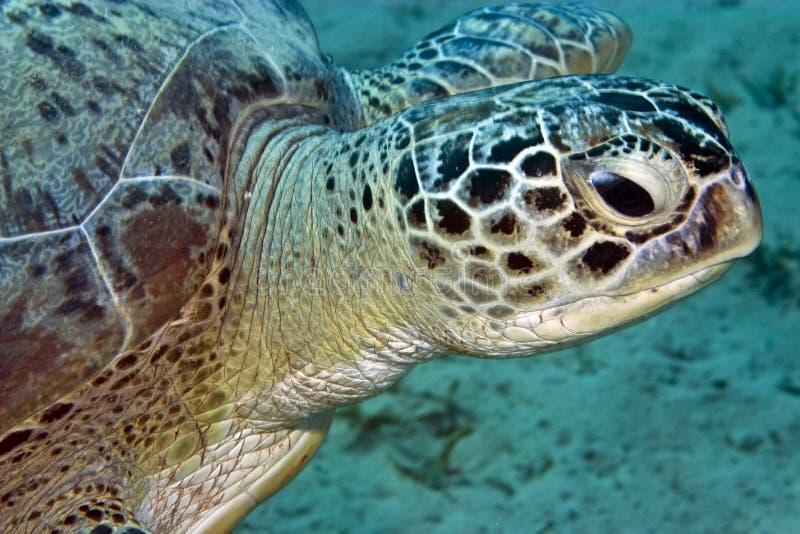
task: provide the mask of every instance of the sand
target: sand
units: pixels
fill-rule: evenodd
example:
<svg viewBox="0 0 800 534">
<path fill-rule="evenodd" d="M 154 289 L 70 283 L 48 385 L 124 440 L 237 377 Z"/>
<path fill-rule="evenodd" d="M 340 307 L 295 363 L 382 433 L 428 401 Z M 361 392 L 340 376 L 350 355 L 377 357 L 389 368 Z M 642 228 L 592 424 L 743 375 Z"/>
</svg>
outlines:
<svg viewBox="0 0 800 534">
<path fill-rule="evenodd" d="M 453 356 L 421 365 L 392 390 L 357 407 L 342 410 L 316 459 L 291 485 L 251 514 L 237 530 L 239 534 L 321 532 L 388 533 L 571 532 L 800 533 L 800 233 L 797 214 L 800 198 L 800 98 L 796 76 L 800 70 L 800 2 L 743 0 L 606 0 L 596 2 L 620 14 L 634 30 L 635 42 L 621 73 L 670 80 L 712 95 L 725 107 L 732 138 L 759 191 L 765 218 L 765 241 L 759 252 L 738 264 L 722 281 L 649 321 L 577 349 L 528 359 L 485 361 Z M 364 67 L 386 62 L 423 35 L 465 11 L 488 3 L 475 1 L 304 0 L 304 4 L 318 28 L 322 47 L 341 64 Z"/>
</svg>

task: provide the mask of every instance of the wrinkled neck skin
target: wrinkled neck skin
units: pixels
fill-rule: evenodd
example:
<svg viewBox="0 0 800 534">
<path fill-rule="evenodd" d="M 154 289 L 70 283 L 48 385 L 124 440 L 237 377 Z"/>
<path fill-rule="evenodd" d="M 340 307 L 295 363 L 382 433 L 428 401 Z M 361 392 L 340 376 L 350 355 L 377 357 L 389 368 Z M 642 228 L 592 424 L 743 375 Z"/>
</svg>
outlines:
<svg viewBox="0 0 800 534">
<path fill-rule="evenodd" d="M 246 189 L 233 195 L 244 199 L 240 247 L 229 290 L 233 304 L 222 327 L 236 337 L 231 350 L 241 365 L 239 414 L 259 426 L 270 428 L 305 419 L 309 415 L 375 395 L 405 374 L 412 365 L 433 355 L 433 347 L 415 325 L 436 325 L 437 318 L 429 316 L 438 294 L 429 280 L 412 281 L 413 268 L 394 213 L 390 177 L 380 171 L 388 167 L 391 151 L 382 145 L 384 136 L 360 132 L 340 133 L 298 120 L 268 121 L 253 129 L 236 172 L 236 182 Z M 351 150 L 357 138 L 362 138 L 360 150 Z"/>
</svg>

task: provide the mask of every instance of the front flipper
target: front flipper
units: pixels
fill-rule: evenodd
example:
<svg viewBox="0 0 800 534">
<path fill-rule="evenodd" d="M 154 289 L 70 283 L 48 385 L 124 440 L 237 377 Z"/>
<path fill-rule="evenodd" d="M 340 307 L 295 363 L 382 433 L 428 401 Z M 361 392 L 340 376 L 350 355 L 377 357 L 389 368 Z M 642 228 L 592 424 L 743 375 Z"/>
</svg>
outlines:
<svg viewBox="0 0 800 534">
<path fill-rule="evenodd" d="M 570 74 L 610 73 L 618 68 L 631 42 L 631 31 L 619 18 L 607 11 L 583 5 L 556 5 L 533 3 L 489 7 L 470 12 L 428 36 L 394 62 L 381 68 L 352 72 L 351 79 L 361 104 L 363 124 L 368 124 L 423 101 L 498 85 Z"/>
</svg>

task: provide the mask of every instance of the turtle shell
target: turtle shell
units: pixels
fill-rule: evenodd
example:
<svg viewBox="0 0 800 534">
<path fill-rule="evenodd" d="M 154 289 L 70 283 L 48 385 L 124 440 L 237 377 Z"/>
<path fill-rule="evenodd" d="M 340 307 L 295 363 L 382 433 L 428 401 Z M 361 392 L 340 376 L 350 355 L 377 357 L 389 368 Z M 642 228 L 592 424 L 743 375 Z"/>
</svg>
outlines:
<svg viewBox="0 0 800 534">
<path fill-rule="evenodd" d="M 327 111 L 331 98 L 329 66 L 319 56 L 316 38 L 307 17 L 292 2 L 209 2 L 137 2 L 3 3 L 0 21 L 0 242 L 0 431 L 88 380 L 121 352 L 147 339 L 180 310 L 207 275 L 227 204 L 239 205 L 226 197 L 226 164 L 234 125 L 258 102 L 261 108 L 290 103 Z"/>
</svg>

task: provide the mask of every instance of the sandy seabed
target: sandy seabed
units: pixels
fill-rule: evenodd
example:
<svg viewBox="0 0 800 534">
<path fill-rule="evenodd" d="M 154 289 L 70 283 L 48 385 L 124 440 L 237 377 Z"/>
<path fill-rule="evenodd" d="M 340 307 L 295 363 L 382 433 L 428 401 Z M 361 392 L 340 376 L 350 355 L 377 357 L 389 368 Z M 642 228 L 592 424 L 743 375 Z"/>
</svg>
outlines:
<svg viewBox="0 0 800 534">
<path fill-rule="evenodd" d="M 800 16 L 799 0 L 608 0 L 595 2 L 618 13 L 633 29 L 636 41 L 620 73 L 664 79 L 713 95 L 725 109 L 732 138 L 759 191 L 766 223 L 763 247 L 710 288 L 646 322 L 591 344 L 538 358 L 490 362 L 453 356 L 422 365 L 388 392 L 355 408 L 341 410 L 323 447 L 307 469 L 288 487 L 248 516 L 236 533 L 352 532 L 357 533 L 573 533 L 800 533 L 800 230 L 797 213 L 800 206 Z M 474 1 L 303 0 L 317 27 L 322 48 L 343 65 L 365 67 L 385 63 L 426 34 L 465 11 L 491 3 Z"/>
</svg>

